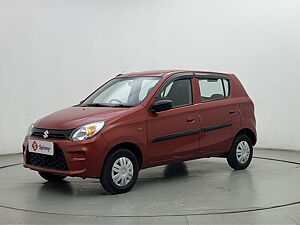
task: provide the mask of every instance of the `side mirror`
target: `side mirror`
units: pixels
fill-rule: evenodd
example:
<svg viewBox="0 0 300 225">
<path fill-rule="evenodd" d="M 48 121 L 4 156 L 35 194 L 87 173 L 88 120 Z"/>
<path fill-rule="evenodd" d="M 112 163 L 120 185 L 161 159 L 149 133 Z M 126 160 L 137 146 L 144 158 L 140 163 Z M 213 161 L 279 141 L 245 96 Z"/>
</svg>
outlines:
<svg viewBox="0 0 300 225">
<path fill-rule="evenodd" d="M 172 109 L 173 105 L 173 104 L 172 100 L 161 100 L 156 102 L 155 102 L 151 109 L 151 112 L 154 113 L 155 113 L 168 110 Z"/>
</svg>

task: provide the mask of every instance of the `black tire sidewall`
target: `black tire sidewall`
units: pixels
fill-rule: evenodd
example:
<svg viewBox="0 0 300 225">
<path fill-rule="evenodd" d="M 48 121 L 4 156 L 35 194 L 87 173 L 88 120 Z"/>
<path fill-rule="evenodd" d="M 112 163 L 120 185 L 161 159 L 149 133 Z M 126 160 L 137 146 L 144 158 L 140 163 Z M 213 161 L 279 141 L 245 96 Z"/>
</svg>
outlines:
<svg viewBox="0 0 300 225">
<path fill-rule="evenodd" d="M 109 154 L 106 159 L 103 167 L 102 172 L 100 179 L 103 188 L 108 192 L 112 194 L 116 194 L 128 192 L 135 184 L 137 180 L 139 171 L 139 167 L 137 159 L 133 152 L 127 149 L 122 148 L 118 149 L 117 149 Z M 125 157 L 129 159 L 132 163 L 133 167 L 133 176 L 131 180 L 128 184 L 124 186 L 120 186 L 116 185 L 112 179 L 111 173 L 113 165 L 117 159 L 122 158 L 120 157 Z"/>
<path fill-rule="evenodd" d="M 253 146 L 251 141 L 249 137 L 245 135 L 238 135 L 234 140 L 230 151 L 227 157 L 227 161 L 230 166 L 234 169 L 237 170 L 242 170 L 247 168 L 250 164 L 252 160 L 253 156 Z M 250 154 L 248 159 L 247 162 L 243 164 L 238 161 L 236 151 L 237 151 L 237 147 L 240 142 L 243 142 L 241 141 L 246 141 L 248 144 L 250 148 Z"/>
</svg>

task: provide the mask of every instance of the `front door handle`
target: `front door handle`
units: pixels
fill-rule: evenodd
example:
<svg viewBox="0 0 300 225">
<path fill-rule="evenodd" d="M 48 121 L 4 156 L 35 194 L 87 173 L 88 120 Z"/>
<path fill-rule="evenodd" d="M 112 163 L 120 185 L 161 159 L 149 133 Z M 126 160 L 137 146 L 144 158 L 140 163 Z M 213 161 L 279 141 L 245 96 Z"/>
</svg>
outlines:
<svg viewBox="0 0 300 225">
<path fill-rule="evenodd" d="M 228 112 L 230 113 L 228 114 L 232 115 L 236 113 L 236 111 L 233 110 Z"/>
<path fill-rule="evenodd" d="M 195 121 L 194 117 L 190 116 L 189 115 L 186 119 L 187 122 L 194 122 Z"/>
</svg>

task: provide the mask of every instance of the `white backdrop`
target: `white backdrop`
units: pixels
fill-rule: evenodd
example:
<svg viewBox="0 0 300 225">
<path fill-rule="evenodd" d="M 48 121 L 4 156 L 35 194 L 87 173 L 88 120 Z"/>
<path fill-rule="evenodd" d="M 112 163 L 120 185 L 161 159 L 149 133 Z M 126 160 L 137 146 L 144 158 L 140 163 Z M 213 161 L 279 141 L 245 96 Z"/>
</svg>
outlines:
<svg viewBox="0 0 300 225">
<path fill-rule="evenodd" d="M 0 0 L 0 92 L 1 100 L 0 123 L 0 154 L 21 152 L 21 142 L 30 123 L 45 115 L 78 102 L 99 86 L 103 82 L 121 72 L 160 69 L 189 69 L 231 72 L 237 74 L 256 104 L 256 110 L 258 134 L 258 146 L 267 148 L 300 149 L 300 141 L 298 130 L 300 124 L 299 81 L 298 69 L 300 62 L 300 0 L 200 0 L 180 1 L 176 0 L 51 0 Z"/>
</svg>

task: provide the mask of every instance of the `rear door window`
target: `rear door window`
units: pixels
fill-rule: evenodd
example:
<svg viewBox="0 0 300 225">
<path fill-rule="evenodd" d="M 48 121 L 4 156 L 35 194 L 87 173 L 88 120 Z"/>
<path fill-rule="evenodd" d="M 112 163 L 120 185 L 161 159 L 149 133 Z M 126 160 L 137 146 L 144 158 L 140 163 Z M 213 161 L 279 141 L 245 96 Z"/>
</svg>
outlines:
<svg viewBox="0 0 300 225">
<path fill-rule="evenodd" d="M 229 82 L 228 80 L 219 78 L 220 79 L 210 78 L 200 78 L 199 80 L 199 84 L 201 96 L 201 102 L 205 102 L 219 100 L 227 98 L 229 95 Z"/>
</svg>

